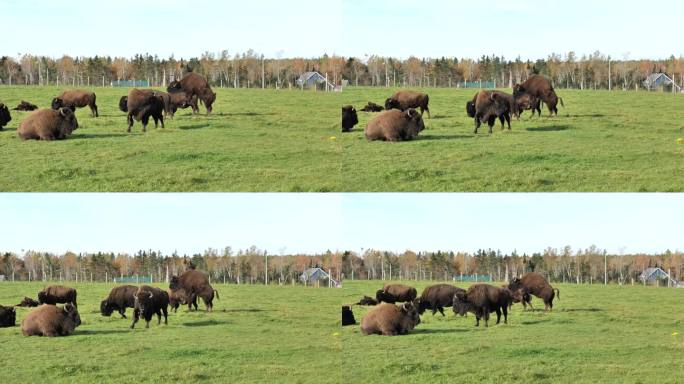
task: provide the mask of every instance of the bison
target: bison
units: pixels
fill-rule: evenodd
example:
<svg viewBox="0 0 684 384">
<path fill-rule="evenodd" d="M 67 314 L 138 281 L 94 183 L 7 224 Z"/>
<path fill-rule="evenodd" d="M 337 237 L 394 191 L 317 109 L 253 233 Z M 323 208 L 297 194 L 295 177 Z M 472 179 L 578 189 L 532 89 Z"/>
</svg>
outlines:
<svg viewBox="0 0 684 384">
<path fill-rule="evenodd" d="M 404 112 L 397 110 L 390 110 L 381 113 L 368 123 L 365 129 L 365 135 L 368 141 L 372 141 L 377 140 L 394 142 L 401 141 L 406 141 L 415 139 L 425 128 L 422 116 L 414 109 L 409 109 Z"/>
<path fill-rule="evenodd" d="M 193 113 L 199 113 L 199 110 L 195 96 L 205 105 L 208 114 L 212 113 L 212 106 L 216 99 L 216 94 L 212 90 L 206 79 L 202 76 L 192 72 L 188 72 L 180 81 L 173 81 L 166 90 L 170 93 L 175 93 L 181 91 L 185 92 L 192 101 Z"/>
<path fill-rule="evenodd" d="M 51 285 L 53 286 L 48 286 L 38 293 L 38 300 L 40 304 L 49 304 L 53 305 L 59 303 L 70 303 L 77 307 L 77 292 L 74 288 L 58 285 Z"/>
<path fill-rule="evenodd" d="M 110 317 L 114 310 L 119 312 L 121 316 L 125 319 L 126 308 L 135 308 L 135 293 L 139 290 L 137 286 L 130 285 L 116 286 L 111 290 L 107 298 L 101 302 L 101 306 L 100 307 L 102 316 Z"/>
<path fill-rule="evenodd" d="M 134 295 L 134 318 L 130 328 L 134 329 L 136 323 L 139 321 L 140 317 L 144 318 L 146 322 L 146 328 L 149 328 L 149 324 L 154 314 L 156 314 L 158 318 L 158 326 L 161 322 L 161 317 L 163 312 L 166 326 L 168 323 L 168 313 L 169 297 L 167 292 L 158 288 L 144 285 L 139 287 L 137 291 Z"/>
<path fill-rule="evenodd" d="M 400 284 L 386 284 L 383 289 L 376 291 L 376 300 L 380 303 L 384 302 L 388 303 L 405 302 L 410 302 L 416 299 L 417 295 L 417 292 L 415 288 L 406 285 Z"/>
<path fill-rule="evenodd" d="M 476 326 L 480 325 L 480 319 L 484 319 L 486 327 L 491 313 L 496 311 L 497 317 L 497 324 L 500 323 L 501 314 L 503 311 L 504 317 L 504 323 L 507 323 L 508 309 L 512 300 L 508 289 L 495 287 L 487 284 L 477 284 L 472 286 L 466 291 L 456 293 L 453 299 L 453 311 L 462 316 L 469 312 L 474 313 L 476 317 Z"/>
<path fill-rule="evenodd" d="M 368 306 L 374 306 L 379 304 L 377 300 L 370 297 L 364 295 L 364 297 L 355 305 Z"/>
<path fill-rule="evenodd" d="M 181 305 L 188 304 L 188 305 L 193 304 L 196 310 L 197 309 L 196 296 L 193 302 L 189 302 L 188 294 L 182 288 L 175 291 L 170 289 L 167 291 L 169 296 L 169 304 L 170 308 L 173 312 L 177 312 L 177 310 Z"/>
<path fill-rule="evenodd" d="M 538 99 L 546 104 L 551 115 L 557 115 L 558 111 L 557 106 L 559 102 L 564 107 L 563 99 L 558 97 L 555 91 L 550 79 L 540 75 L 532 75 L 522 84 L 516 84 L 513 89 L 513 93 L 516 98 L 523 94 L 527 94 Z"/>
<path fill-rule="evenodd" d="M 469 117 L 474 118 L 475 122 L 475 129 L 474 133 L 477 134 L 482 123 L 487 122 L 489 129 L 489 133 L 493 134 L 493 127 L 497 119 L 501 120 L 502 129 L 504 129 L 504 123 L 508 121 L 508 128 L 511 129 L 510 123 L 511 117 L 517 110 L 512 96 L 498 91 L 483 91 L 476 94 L 473 99 L 466 104 L 466 110 Z"/>
<path fill-rule="evenodd" d="M 170 117 L 173 119 L 174 115 L 178 109 L 183 109 L 189 107 L 192 103 L 192 99 L 188 97 L 186 93 L 182 91 L 171 93 L 162 92 L 158 91 L 154 91 L 155 94 L 161 98 L 164 104 L 164 114 L 166 118 Z"/>
<path fill-rule="evenodd" d="M 56 111 L 49 109 L 42 109 L 34 112 L 30 115 L 22 122 L 17 130 L 17 135 L 24 140 L 62 140 L 69 136 L 72 132 L 78 128 L 78 122 L 72 110 L 68 108 L 62 108 Z"/>
<path fill-rule="evenodd" d="M 2 130 L 12 119 L 9 110 L 5 104 L 1 103 L 0 104 L 0 130 Z"/>
<path fill-rule="evenodd" d="M 24 298 L 20 303 L 15 306 L 20 307 L 36 307 L 40 305 L 40 303 L 39 302 L 28 297 L 24 297 Z"/>
<path fill-rule="evenodd" d="M 519 119 L 523 112 L 527 110 L 531 110 L 532 112 L 530 119 L 534 117 L 536 111 L 540 117 L 541 115 L 541 101 L 537 98 L 526 93 L 522 93 L 517 96 L 514 96 L 517 109 L 516 112 L 516 117 Z"/>
<path fill-rule="evenodd" d="M 386 100 L 385 107 L 386 110 L 397 109 L 403 111 L 410 109 L 420 109 L 422 115 L 426 110 L 428 113 L 428 117 L 431 118 L 429 108 L 429 97 L 427 94 L 410 91 L 399 91 Z"/>
<path fill-rule="evenodd" d="M 526 310 L 528 305 L 533 309 L 531 302 L 531 296 L 526 288 L 522 286 L 518 287 L 512 291 L 508 285 L 502 285 L 502 288 L 509 289 L 512 300 L 511 307 L 513 303 L 522 303 L 524 307 L 524 310 Z"/>
<path fill-rule="evenodd" d="M 377 112 L 381 112 L 385 110 L 385 108 L 379 105 L 372 102 L 368 102 L 368 104 L 362 109 L 360 110 L 363 112 L 370 112 L 372 113 Z"/>
<path fill-rule="evenodd" d="M 353 128 L 353 127 L 359 123 L 357 114 L 356 110 L 353 106 L 350 105 L 342 107 L 342 132 L 350 132 Z"/>
<path fill-rule="evenodd" d="M 185 290 L 187 297 L 187 303 L 190 310 L 192 310 L 192 304 L 197 311 L 197 297 L 200 297 L 204 301 L 207 311 L 213 311 L 213 301 L 214 297 L 219 298 L 218 291 L 214 290 L 205 274 L 193 269 L 184 271 L 180 276 L 172 276 L 169 287 L 173 292 L 181 289 Z"/>
<path fill-rule="evenodd" d="M 96 97 L 95 93 L 81 90 L 71 90 L 63 92 L 58 96 L 52 100 L 52 109 L 57 110 L 64 107 L 71 107 L 72 109 L 86 107 L 87 105 L 90 109 L 93 117 L 99 117 L 98 108 L 96 104 Z"/>
<path fill-rule="evenodd" d="M 354 324 L 357 324 L 350 306 L 342 306 L 342 326 L 356 325 Z"/>
<path fill-rule="evenodd" d="M 553 307 L 553 300 L 557 294 L 559 298 L 559 290 L 551 286 L 543 275 L 537 272 L 531 272 L 526 274 L 521 278 L 515 278 L 509 283 L 508 288 L 513 291 L 522 288 L 526 289 L 529 294 L 539 297 L 545 302 L 545 310 L 552 311 Z"/>
<path fill-rule="evenodd" d="M 420 316 L 413 302 L 407 302 L 400 306 L 384 303 L 374 308 L 362 319 L 360 328 L 363 335 L 378 334 L 388 336 L 403 335 L 407 334 L 420 323 Z"/>
<path fill-rule="evenodd" d="M 16 325 L 16 311 L 14 307 L 7 307 L 0 305 L 0 327 L 12 327 Z"/>
<path fill-rule="evenodd" d="M 149 90 L 131 89 L 125 101 L 126 105 L 125 112 L 129 113 L 127 117 L 128 125 L 128 132 L 130 133 L 135 120 L 142 122 L 143 128 L 143 132 L 146 132 L 146 128 L 151 116 L 154 120 L 156 129 L 160 120 L 162 128 L 164 128 L 164 121 L 163 112 L 165 107 L 162 97 Z M 120 108 L 123 112 L 123 105 L 124 99 L 120 99 Z"/>
<path fill-rule="evenodd" d="M 465 292 L 463 289 L 447 284 L 436 284 L 428 287 L 424 289 L 421 295 L 418 299 L 418 310 L 421 315 L 427 310 L 432 310 L 433 317 L 438 310 L 445 317 L 444 308 L 448 308 L 453 306 L 453 299 L 456 293 Z"/>
<path fill-rule="evenodd" d="M 22 100 L 18 106 L 12 110 L 19 111 L 33 111 L 38 109 L 38 106 L 29 102 L 25 101 Z"/>
<path fill-rule="evenodd" d="M 64 307 L 60 307 L 53 305 L 42 305 L 35 309 L 26 316 L 21 324 L 21 328 L 23 336 L 44 336 L 49 337 L 66 336 L 74 332 L 75 328 L 81 324 L 81 320 L 76 306 L 71 303 L 67 303 Z"/>
</svg>

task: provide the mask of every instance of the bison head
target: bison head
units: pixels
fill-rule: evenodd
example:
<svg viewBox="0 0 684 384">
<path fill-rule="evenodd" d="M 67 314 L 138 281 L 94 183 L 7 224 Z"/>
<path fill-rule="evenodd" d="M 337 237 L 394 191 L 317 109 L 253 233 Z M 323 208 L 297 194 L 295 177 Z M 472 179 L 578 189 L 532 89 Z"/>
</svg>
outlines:
<svg viewBox="0 0 684 384">
<path fill-rule="evenodd" d="M 411 108 L 406 111 L 404 115 L 406 119 L 410 121 L 409 128 L 409 135 L 408 139 L 411 139 L 415 137 L 421 132 L 425 129 L 424 122 L 422 116 L 419 112 L 412 108 Z"/>
<path fill-rule="evenodd" d="M 342 108 L 342 132 L 349 132 L 359 122 L 357 113 L 356 109 L 352 106 L 346 106 Z"/>
<path fill-rule="evenodd" d="M 113 312 L 113 308 L 107 300 L 103 300 L 100 307 L 102 316 L 110 317 Z"/>
<path fill-rule="evenodd" d="M 75 115 L 73 110 L 67 107 L 63 107 L 59 109 L 59 116 L 61 120 L 61 124 L 60 126 L 62 131 L 61 133 L 64 138 L 69 135 L 79 127 L 78 122 Z"/>
<path fill-rule="evenodd" d="M 174 291 L 180 289 L 180 280 L 178 276 L 172 276 L 170 280 L 170 283 L 169 288 Z"/>
<path fill-rule="evenodd" d="M 39 304 L 43 304 L 46 303 L 48 295 L 47 294 L 45 291 L 42 291 L 38 293 L 38 300 Z"/>
<path fill-rule="evenodd" d="M 518 96 L 526 92 L 525 88 L 521 85 L 520 84 L 516 84 L 513 88 L 513 95 L 517 97 Z"/>
<path fill-rule="evenodd" d="M 119 102 L 119 109 L 123 112 L 128 112 L 128 107 L 127 103 L 128 101 L 128 97 L 126 96 L 122 96 Z"/>
<path fill-rule="evenodd" d="M 472 118 L 474 118 L 476 115 L 476 111 L 475 102 L 471 101 L 468 101 L 466 105 L 466 107 L 467 115 Z"/>
<path fill-rule="evenodd" d="M 10 113 L 8 109 L 4 104 L 0 103 L 0 129 L 1 129 L 11 121 L 11 117 Z"/>
<path fill-rule="evenodd" d="M 76 307 L 75 307 L 73 303 L 68 303 L 64 306 L 63 310 L 65 313 L 66 317 L 70 319 L 74 322 L 75 326 L 77 326 L 81 325 L 81 319 Z"/>
<path fill-rule="evenodd" d="M 134 296 L 135 308 L 139 310 L 140 312 L 144 314 L 148 312 L 152 304 L 152 301 L 154 297 L 153 293 L 149 291 L 138 291 Z"/>
<path fill-rule="evenodd" d="M 387 110 L 396 109 L 400 109 L 400 106 L 398 100 L 391 98 L 387 98 L 385 104 L 385 109 Z"/>
<path fill-rule="evenodd" d="M 471 307 L 470 301 L 469 303 L 466 292 L 458 292 L 454 295 L 453 302 L 453 309 L 454 313 L 464 317 L 468 311 Z"/>
<path fill-rule="evenodd" d="M 167 88 L 167 91 L 171 93 L 172 92 L 183 90 L 180 82 L 178 81 L 172 81 Z"/>
<path fill-rule="evenodd" d="M 418 310 L 416 306 L 418 302 L 405 302 L 401 307 L 401 311 L 410 325 L 410 328 L 413 328 L 419 324 L 420 324 L 420 315 Z"/>
</svg>

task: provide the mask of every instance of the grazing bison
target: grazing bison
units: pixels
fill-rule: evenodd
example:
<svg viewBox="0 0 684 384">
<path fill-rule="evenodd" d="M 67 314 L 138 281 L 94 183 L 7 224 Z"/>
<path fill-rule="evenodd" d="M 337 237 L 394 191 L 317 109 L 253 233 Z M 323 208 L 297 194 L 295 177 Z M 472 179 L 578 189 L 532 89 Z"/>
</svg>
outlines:
<svg viewBox="0 0 684 384">
<path fill-rule="evenodd" d="M 476 94 L 471 101 L 467 102 L 466 109 L 468 116 L 475 119 L 475 129 L 474 133 L 477 134 L 480 127 L 483 122 L 487 122 L 489 129 L 489 133 L 493 134 L 493 127 L 497 119 L 501 120 L 502 130 L 506 121 L 508 124 L 508 128 L 511 129 L 510 123 L 511 117 L 517 110 L 513 97 L 504 93 L 496 91 L 483 91 Z"/>
<path fill-rule="evenodd" d="M 0 103 L 0 130 L 2 130 L 12 119 L 9 111 L 6 105 L 2 103 Z"/>
<path fill-rule="evenodd" d="M 181 91 L 185 92 L 189 98 L 194 100 L 192 104 L 194 114 L 199 112 L 196 99 L 193 99 L 196 96 L 204 104 L 207 109 L 207 114 L 212 113 L 212 106 L 216 99 L 216 93 L 213 92 L 206 79 L 202 76 L 192 72 L 188 72 L 180 81 L 173 81 L 166 90 L 170 93 L 175 93 Z"/>
<path fill-rule="evenodd" d="M 395 142 L 398 141 L 407 141 L 415 139 L 421 131 L 425 129 L 424 123 L 421 115 L 414 109 L 409 109 L 404 112 L 397 110 L 390 110 L 381 113 L 369 122 L 365 129 L 365 136 L 370 141 L 378 140 Z"/>
<path fill-rule="evenodd" d="M 78 122 L 72 110 L 68 108 L 62 108 L 56 111 L 49 109 L 42 109 L 34 112 L 30 115 L 22 122 L 17 130 L 17 135 L 24 140 L 62 140 L 69 136 L 72 132 L 78 128 Z"/>
<path fill-rule="evenodd" d="M 22 100 L 18 106 L 12 110 L 19 111 L 33 111 L 38 109 L 38 106 L 34 104 Z"/>
<path fill-rule="evenodd" d="M 526 289 L 529 294 L 539 297 L 544 301 L 546 310 L 550 312 L 553 308 L 553 300 L 557 294 L 559 298 L 559 290 L 552 287 L 548 282 L 544 276 L 536 272 L 531 272 L 526 274 L 521 278 L 515 278 L 509 283 L 508 288 L 512 291 L 522 288 Z"/>
<path fill-rule="evenodd" d="M 219 298 L 218 291 L 214 290 L 205 274 L 193 269 L 184 271 L 180 276 L 172 276 L 169 287 L 173 292 L 181 289 L 185 290 L 187 297 L 187 303 L 190 311 L 192 308 L 193 304 L 197 311 L 197 297 L 200 297 L 204 301 L 207 311 L 212 311 L 213 307 L 213 301 L 214 297 Z"/>
<path fill-rule="evenodd" d="M 64 107 L 71 107 L 72 109 L 86 107 L 86 106 L 90 107 L 91 113 L 93 117 L 99 117 L 98 108 L 96 104 L 96 97 L 95 93 L 81 90 L 71 90 L 62 92 L 60 95 L 52 100 L 52 109 L 57 110 Z"/>
<path fill-rule="evenodd" d="M 36 307 L 40 305 L 40 303 L 39 302 L 28 297 L 24 297 L 24 299 L 17 305 L 15 306 L 20 307 Z"/>
<path fill-rule="evenodd" d="M 504 323 L 507 323 L 507 319 L 508 309 L 512 300 L 508 289 L 500 288 L 485 284 L 477 284 L 470 287 L 467 291 L 456 293 L 453 300 L 453 311 L 462 316 L 469 312 L 474 313 L 476 317 L 476 326 L 479 326 L 480 319 L 484 318 L 486 327 L 491 313 L 496 311 L 497 317 L 497 324 L 500 323 L 501 314 L 503 311 L 504 317 Z"/>
<path fill-rule="evenodd" d="M 196 296 L 194 302 L 190 303 L 188 296 L 184 289 L 181 288 L 175 291 L 170 289 L 167 291 L 169 296 L 169 304 L 170 308 L 173 312 L 177 312 L 177 310 L 181 305 L 188 304 L 188 305 L 193 304 L 196 309 L 197 307 Z"/>
<path fill-rule="evenodd" d="M 422 115 L 426 110 L 428 113 L 428 117 L 431 118 L 429 108 L 429 97 L 427 94 L 410 91 L 399 91 L 386 100 L 385 107 L 386 110 L 394 109 L 398 109 L 402 111 L 405 111 L 409 109 L 420 109 Z"/>
<path fill-rule="evenodd" d="M 135 294 L 138 290 L 137 286 L 130 285 L 116 286 L 111 290 L 107 298 L 101 302 L 101 315 L 109 317 L 115 310 L 119 312 L 122 318 L 126 318 L 125 313 L 127 308 L 135 308 Z"/>
<path fill-rule="evenodd" d="M 376 291 L 376 298 L 378 303 L 387 302 L 385 303 L 407 302 L 411 302 L 417 298 L 417 292 L 415 288 L 406 285 L 400 284 L 386 284 L 383 289 Z"/>
<path fill-rule="evenodd" d="M 453 299 L 456 293 L 462 292 L 466 292 L 465 290 L 448 284 L 437 284 L 425 288 L 418 300 L 418 310 L 421 315 L 427 310 L 432 310 L 433 316 L 439 311 L 445 317 L 444 308 L 448 308 L 453 306 Z"/>
<path fill-rule="evenodd" d="M 139 321 L 140 317 L 144 318 L 146 322 L 146 328 L 149 328 L 149 324 L 154 314 L 158 315 L 158 326 L 161 322 L 162 312 L 165 319 L 165 325 L 168 324 L 168 313 L 169 297 L 167 292 L 158 288 L 144 285 L 139 287 L 137 291 L 134 295 L 134 318 L 130 328 L 134 329 L 136 323 Z"/>
<path fill-rule="evenodd" d="M 354 324 L 357 324 L 350 306 L 342 306 L 342 326 L 356 325 Z"/>
<path fill-rule="evenodd" d="M 0 305 L 0 327 L 12 327 L 16 325 L 16 311 L 14 307 L 7 307 Z"/>
<path fill-rule="evenodd" d="M 53 305 L 59 303 L 70 303 L 77 307 L 77 292 L 74 288 L 58 285 L 51 285 L 53 286 L 48 286 L 38 293 L 38 300 L 40 304 L 49 304 Z"/>
<path fill-rule="evenodd" d="M 392 304 L 381 304 L 373 309 L 362 319 L 360 328 L 363 335 L 379 334 L 387 336 L 404 335 L 416 327 L 420 322 L 420 316 L 413 302 L 407 302 L 400 306 Z"/>
<path fill-rule="evenodd" d="M 127 109 L 123 111 L 128 113 L 127 119 L 128 123 L 128 132 L 130 133 L 135 120 L 142 122 L 143 128 L 143 132 L 146 132 L 146 128 L 151 116 L 154 120 L 156 129 L 160 120 L 162 128 L 164 128 L 164 119 L 163 115 L 164 107 L 164 103 L 162 97 L 156 95 L 154 91 L 136 89 L 132 89 L 125 100 Z M 120 109 L 123 109 L 123 97 L 120 101 Z"/>
<path fill-rule="evenodd" d="M 370 297 L 364 295 L 364 297 L 355 305 L 368 306 L 374 306 L 379 304 L 377 300 Z"/>
<path fill-rule="evenodd" d="M 384 111 L 384 107 L 381 106 L 372 102 L 368 102 L 368 104 L 360 111 L 365 112 L 372 112 L 370 113 L 376 112 L 380 112 Z"/>
<path fill-rule="evenodd" d="M 551 115 L 557 115 L 558 111 L 557 106 L 559 102 L 564 107 L 563 99 L 558 97 L 551 83 L 550 79 L 540 75 L 532 75 L 522 84 L 516 84 L 513 89 L 513 93 L 516 98 L 524 94 L 527 94 L 538 99 L 546 104 Z"/>
<path fill-rule="evenodd" d="M 60 307 L 53 305 L 42 305 L 30 312 L 24 319 L 21 324 L 22 334 L 25 336 L 45 336 L 49 337 L 66 336 L 70 334 L 82 323 L 77 309 L 73 304 L 67 303 L 64 307 Z"/>
<path fill-rule="evenodd" d="M 356 110 L 353 106 L 350 105 L 342 107 L 342 132 L 350 132 L 354 126 L 358 124 L 358 118 Z"/>
</svg>

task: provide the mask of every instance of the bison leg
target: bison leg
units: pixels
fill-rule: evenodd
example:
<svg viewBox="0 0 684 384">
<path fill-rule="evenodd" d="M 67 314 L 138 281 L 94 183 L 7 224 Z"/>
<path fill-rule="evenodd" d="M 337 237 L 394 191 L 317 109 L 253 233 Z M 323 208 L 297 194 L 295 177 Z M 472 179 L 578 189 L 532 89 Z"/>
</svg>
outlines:
<svg viewBox="0 0 684 384">
<path fill-rule="evenodd" d="M 509 132 L 511 129 L 511 115 L 509 114 L 505 114 L 505 116 L 504 116 L 507 122 Z"/>
<path fill-rule="evenodd" d="M 505 305 L 502 309 L 504 317 L 504 323 L 507 324 L 507 321 L 508 309 Z"/>
<path fill-rule="evenodd" d="M 478 134 L 478 131 L 481 125 L 481 121 L 479 117 L 476 116 L 475 119 L 475 129 L 474 134 Z"/>
<path fill-rule="evenodd" d="M 125 311 L 125 307 L 120 309 L 119 308 L 119 312 L 122 317 L 122 318 L 126 319 Z"/>
<path fill-rule="evenodd" d="M 495 125 L 496 117 L 494 116 L 490 116 L 488 120 L 489 133 L 490 135 L 493 134 L 493 126 Z"/>
<path fill-rule="evenodd" d="M 140 313 L 138 309 L 134 309 L 133 320 L 133 321 L 130 327 L 132 329 L 134 329 L 135 325 L 139 320 L 140 316 Z"/>
<path fill-rule="evenodd" d="M 162 309 L 158 309 L 156 312 L 156 314 L 158 318 L 158 325 L 160 325 L 161 321 L 161 315 L 162 317 L 161 310 Z"/>
<path fill-rule="evenodd" d="M 442 306 L 440 305 L 438 308 L 439 311 L 442 315 L 444 317 L 446 316 L 444 312 L 444 310 Z"/>
<path fill-rule="evenodd" d="M 128 133 L 130 133 L 134 122 L 133 119 L 132 115 L 129 111 L 128 117 L 127 115 L 128 127 Z"/>
<path fill-rule="evenodd" d="M 164 316 L 165 321 L 165 325 L 168 325 L 168 312 L 166 307 L 162 307 L 162 312 Z"/>
<path fill-rule="evenodd" d="M 495 311 L 495 312 L 497 316 L 497 321 L 496 323 L 497 325 L 500 324 L 501 313 L 501 309 L 499 308 L 498 307 Z"/>
</svg>

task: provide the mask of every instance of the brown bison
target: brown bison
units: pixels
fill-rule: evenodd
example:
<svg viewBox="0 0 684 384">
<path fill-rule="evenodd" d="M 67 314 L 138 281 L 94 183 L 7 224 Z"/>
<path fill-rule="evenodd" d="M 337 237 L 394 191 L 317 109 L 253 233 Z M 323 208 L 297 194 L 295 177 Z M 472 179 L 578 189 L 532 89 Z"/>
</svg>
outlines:
<svg viewBox="0 0 684 384">
<path fill-rule="evenodd" d="M 184 109 L 191 106 L 192 100 L 188 97 L 186 93 L 182 91 L 172 93 L 168 93 L 159 91 L 154 91 L 155 94 L 159 96 L 162 100 L 164 104 L 164 113 L 165 117 L 169 117 L 173 119 L 174 115 L 178 109 Z"/>
<path fill-rule="evenodd" d="M 520 286 L 513 290 L 510 289 L 508 285 L 502 285 L 502 288 L 508 289 L 510 293 L 512 301 L 511 304 L 511 308 L 513 303 L 522 303 L 524 307 L 524 310 L 526 310 L 528 305 L 533 309 L 531 302 L 531 296 L 526 287 Z"/>
<path fill-rule="evenodd" d="M 357 324 L 350 306 L 342 306 L 342 326 L 356 325 L 354 324 Z"/>
<path fill-rule="evenodd" d="M 489 133 L 493 134 L 493 127 L 497 119 L 499 119 L 503 130 L 507 121 L 509 130 L 511 129 L 510 123 L 511 117 L 517 110 L 514 99 L 511 95 L 496 91 L 486 91 L 482 90 L 473 97 L 473 100 L 468 102 L 466 106 L 466 110 L 469 117 L 474 118 L 476 127 L 474 133 L 477 134 L 482 123 L 487 122 L 489 129 Z"/>
<path fill-rule="evenodd" d="M 90 107 L 91 113 L 93 117 L 99 117 L 98 108 L 96 104 L 96 97 L 95 93 L 81 90 L 71 90 L 63 92 L 57 97 L 52 100 L 52 109 L 57 110 L 64 107 L 69 107 L 73 109 L 78 108 L 86 107 L 86 106 Z"/>
<path fill-rule="evenodd" d="M 466 292 L 465 290 L 448 284 L 437 284 L 425 288 L 418 300 L 418 310 L 421 315 L 427 310 L 432 310 L 433 317 L 438 310 L 445 317 L 444 308 L 449 308 L 453 306 L 453 299 L 456 293 L 462 292 Z"/>
<path fill-rule="evenodd" d="M 24 140 L 62 140 L 69 136 L 72 132 L 78 128 L 78 122 L 72 110 L 68 108 L 62 108 L 56 111 L 49 109 L 42 109 L 34 112 L 30 115 L 22 122 L 17 130 L 17 135 Z"/>
<path fill-rule="evenodd" d="M 528 94 L 538 99 L 546 104 L 551 115 L 557 115 L 558 111 L 557 106 L 559 102 L 564 107 L 563 99 L 558 97 L 551 83 L 550 79 L 540 75 L 532 75 L 522 84 L 516 84 L 513 89 L 513 93 L 516 98 L 524 94 Z"/>
<path fill-rule="evenodd" d="M 1 103 L 0 104 L 0 130 L 2 130 L 12 119 L 9 110 L 5 104 Z"/>
<path fill-rule="evenodd" d="M 0 327 L 12 327 L 16 325 L 16 311 L 14 307 L 7 307 L 0 305 Z"/>
<path fill-rule="evenodd" d="M 354 126 L 358 124 L 358 118 L 356 110 L 353 106 L 350 105 L 342 107 L 342 132 L 350 132 Z"/>
<path fill-rule="evenodd" d="M 161 322 L 162 312 L 165 319 L 165 324 L 168 324 L 168 313 L 169 297 L 167 292 L 158 288 L 144 285 L 139 287 L 137 291 L 134 295 L 134 318 L 130 328 L 134 329 L 136 323 L 139 321 L 140 317 L 144 318 L 146 322 L 146 328 L 149 328 L 149 324 L 154 314 L 156 314 L 158 318 L 158 326 Z"/>
<path fill-rule="evenodd" d="M 531 272 L 526 274 L 521 278 L 515 278 L 509 283 L 508 288 L 513 291 L 522 288 L 526 289 L 529 294 L 539 297 L 544 301 L 546 310 L 550 312 L 553 308 L 553 300 L 557 294 L 559 298 L 559 290 L 552 287 L 548 282 L 544 276 L 536 272 Z"/>
<path fill-rule="evenodd" d="M 373 309 L 362 319 L 360 328 L 363 335 L 378 334 L 388 336 L 403 335 L 407 334 L 420 323 L 420 316 L 413 302 L 407 302 L 400 306 L 392 304 L 381 304 Z"/>
<path fill-rule="evenodd" d="M 508 309 L 512 300 L 509 289 L 495 287 L 487 284 L 477 284 L 470 287 L 467 291 L 456 293 L 453 300 L 453 311 L 462 316 L 469 312 L 474 313 L 476 317 L 476 326 L 480 325 L 480 319 L 484 318 L 486 327 L 491 313 L 496 311 L 497 317 L 497 324 L 500 323 L 501 314 L 503 311 L 504 317 L 504 323 L 507 323 Z"/>
<path fill-rule="evenodd" d="M 116 286 L 111 290 L 107 298 L 101 302 L 101 315 L 109 317 L 115 310 L 119 312 L 122 318 L 126 318 L 125 313 L 127 308 L 135 308 L 135 294 L 138 290 L 137 286 L 130 285 Z"/>
<path fill-rule="evenodd" d="M 410 91 L 399 91 L 386 100 L 385 107 L 386 110 L 397 109 L 403 111 L 410 109 L 420 109 L 422 115 L 426 110 L 428 113 L 428 117 L 431 118 L 429 108 L 429 97 L 427 94 Z"/>
<path fill-rule="evenodd" d="M 65 336 L 70 334 L 82 323 L 77 309 L 73 304 L 67 303 L 64 307 L 60 307 L 53 305 L 42 305 L 30 312 L 24 319 L 21 324 L 22 334 L 25 336 L 44 336 L 48 337 Z"/>
<path fill-rule="evenodd" d="M 38 300 L 40 304 L 49 304 L 53 305 L 59 303 L 71 303 L 77 307 L 77 292 L 74 288 L 58 285 L 51 285 L 53 286 L 48 286 L 38 293 Z"/>
<path fill-rule="evenodd" d="M 33 111 L 38 109 L 38 106 L 29 102 L 25 101 L 22 100 L 18 106 L 12 110 L 19 111 Z"/>
<path fill-rule="evenodd" d="M 24 297 L 24 299 L 17 305 L 15 306 L 20 307 L 36 307 L 40 305 L 40 303 L 39 302 L 28 297 Z"/>
<path fill-rule="evenodd" d="M 380 303 L 384 302 L 388 303 L 405 302 L 411 302 L 417 298 L 417 292 L 415 288 L 406 285 L 400 284 L 386 284 L 383 289 L 376 291 L 376 300 Z"/>
<path fill-rule="evenodd" d="M 193 305 L 197 311 L 197 297 L 200 297 L 204 301 L 207 311 L 212 311 L 213 307 L 213 301 L 214 297 L 219 298 L 218 293 L 210 284 L 207 276 L 203 273 L 193 269 L 184 271 L 180 276 L 172 276 L 169 287 L 173 292 L 181 289 L 185 290 L 187 297 L 187 303 L 190 311 Z"/>
<path fill-rule="evenodd" d="M 379 304 L 377 300 L 370 297 L 364 295 L 364 297 L 355 305 L 368 306 L 374 306 Z"/>
<path fill-rule="evenodd" d="M 143 132 L 146 132 L 146 128 L 151 116 L 154 120 L 156 129 L 160 120 L 162 128 L 164 128 L 164 119 L 163 114 L 164 108 L 164 102 L 161 96 L 155 94 L 155 91 L 148 90 L 132 89 L 126 98 L 122 98 L 119 103 L 120 109 L 124 112 L 128 113 L 127 119 L 128 123 L 128 132 L 130 133 L 135 120 L 140 121 L 143 126 Z M 124 108 L 124 101 L 125 103 L 125 111 Z"/>
<path fill-rule="evenodd" d="M 189 304 L 187 305 L 193 304 L 195 308 L 197 308 L 196 297 L 194 302 L 190 303 L 188 296 L 184 289 L 181 288 L 175 291 L 170 289 L 167 291 L 169 296 L 169 304 L 171 311 L 176 312 L 178 308 L 182 305 Z"/>
<path fill-rule="evenodd" d="M 372 102 L 368 102 L 368 104 L 362 109 L 360 110 L 363 112 L 368 112 L 372 113 L 377 112 L 381 112 L 385 110 L 385 108 L 379 105 Z"/>
<path fill-rule="evenodd" d="M 422 116 L 414 109 L 409 109 L 404 112 L 395 109 L 383 112 L 378 115 L 368 123 L 365 129 L 365 136 L 370 141 L 378 140 L 394 142 L 401 141 L 407 141 L 415 139 L 425 128 Z"/>
<path fill-rule="evenodd" d="M 170 84 L 166 90 L 170 93 L 181 91 L 185 92 L 191 99 L 196 96 L 204 104 L 207 109 L 207 114 L 212 113 L 212 106 L 216 99 L 216 93 L 213 92 L 205 77 L 189 71 L 180 81 L 175 81 Z M 199 109 L 197 105 L 196 99 L 193 99 L 193 112 L 199 113 Z"/>
<path fill-rule="evenodd" d="M 517 96 L 514 96 L 516 105 L 517 107 L 516 116 L 518 120 L 524 111 L 531 110 L 532 112 L 530 119 L 534 117 L 536 111 L 540 117 L 541 115 L 541 101 L 537 98 L 526 93 L 522 93 Z"/>
</svg>

